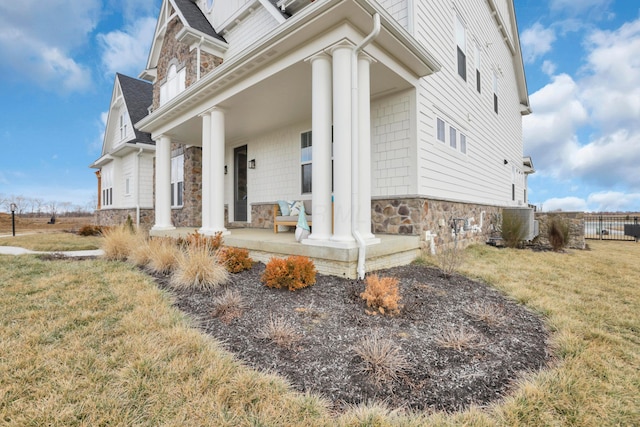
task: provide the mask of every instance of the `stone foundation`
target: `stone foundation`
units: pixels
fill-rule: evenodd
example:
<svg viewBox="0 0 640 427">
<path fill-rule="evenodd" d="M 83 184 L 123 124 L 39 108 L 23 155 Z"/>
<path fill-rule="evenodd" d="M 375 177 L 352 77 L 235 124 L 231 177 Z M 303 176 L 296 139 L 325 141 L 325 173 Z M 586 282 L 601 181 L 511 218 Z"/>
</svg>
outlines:
<svg viewBox="0 0 640 427">
<path fill-rule="evenodd" d="M 534 215 L 539 224 L 539 235 L 534 239 L 533 243 L 545 246 L 550 246 L 548 235 L 549 225 L 552 219 L 556 217 L 559 217 L 569 225 L 569 242 L 567 246 L 568 248 L 577 249 L 585 249 L 586 245 L 585 240 L 585 230 L 584 213 L 580 212 L 544 212 L 538 213 L 538 212 Z"/>
<path fill-rule="evenodd" d="M 100 225 L 109 226 L 125 224 L 129 215 L 135 225 L 136 221 L 136 209 L 103 209 L 101 210 L 97 210 L 95 214 L 95 221 L 96 225 Z M 142 229 L 149 230 L 155 223 L 154 209 L 140 209 L 140 226 Z"/>
<path fill-rule="evenodd" d="M 462 248 L 475 243 L 485 243 L 495 228 L 501 208 L 496 206 L 470 204 L 437 200 L 432 200 L 420 197 L 406 197 L 408 198 L 376 199 L 372 201 L 372 230 L 374 234 L 379 233 L 413 235 L 419 235 L 422 243 L 422 248 L 430 251 L 457 245 Z"/>
</svg>

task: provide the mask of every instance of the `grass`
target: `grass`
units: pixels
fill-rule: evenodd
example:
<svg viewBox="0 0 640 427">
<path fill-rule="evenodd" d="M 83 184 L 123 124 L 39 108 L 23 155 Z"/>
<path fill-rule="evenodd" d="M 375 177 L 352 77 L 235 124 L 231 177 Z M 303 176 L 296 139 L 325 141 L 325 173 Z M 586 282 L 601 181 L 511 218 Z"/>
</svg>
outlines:
<svg viewBox="0 0 640 427">
<path fill-rule="evenodd" d="M 197 332 L 145 275 L 128 263 L 102 261 L 42 261 L 33 256 L 0 256 L 0 368 L 0 420 L 9 425 L 87 426 L 92 425 L 205 425 L 232 426 L 404 425 L 542 426 L 553 425 L 588 426 L 637 425 L 640 415 L 640 315 L 640 279 L 637 262 L 640 256 L 640 245 L 630 242 L 609 242 L 591 241 L 592 250 L 563 253 L 525 251 L 478 246 L 467 249 L 463 273 L 488 282 L 510 297 L 544 316 L 550 329 L 557 359 L 550 369 L 526 377 L 505 400 L 485 409 L 474 408 L 459 414 L 415 414 L 390 410 L 378 402 L 360 406 L 334 417 L 320 397 L 295 393 L 277 376 L 256 372 L 241 365 L 213 341 Z"/>
<path fill-rule="evenodd" d="M 68 251 L 91 250 L 99 249 L 103 241 L 103 237 L 89 236 L 80 236 L 75 234 L 62 232 L 55 232 L 53 233 L 43 233 L 20 235 L 5 237 L 0 238 L 0 246 L 15 246 L 36 251 Z"/>
</svg>

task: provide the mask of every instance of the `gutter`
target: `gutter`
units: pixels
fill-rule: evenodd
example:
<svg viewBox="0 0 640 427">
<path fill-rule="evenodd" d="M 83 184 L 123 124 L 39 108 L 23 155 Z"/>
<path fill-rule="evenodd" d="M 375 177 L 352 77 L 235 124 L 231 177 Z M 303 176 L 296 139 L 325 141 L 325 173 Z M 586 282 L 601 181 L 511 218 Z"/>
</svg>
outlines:
<svg viewBox="0 0 640 427">
<path fill-rule="evenodd" d="M 352 181 L 351 210 L 351 231 L 358 245 L 358 254 L 357 275 L 360 280 L 364 279 L 365 270 L 366 245 L 358 229 L 359 206 L 358 205 L 359 183 L 359 121 L 358 98 L 358 54 L 379 35 L 381 27 L 379 13 L 373 14 L 373 28 L 370 34 L 365 37 L 352 51 L 351 66 L 351 105 L 352 109 L 351 113 L 352 139 L 352 163 L 351 167 Z"/>
</svg>

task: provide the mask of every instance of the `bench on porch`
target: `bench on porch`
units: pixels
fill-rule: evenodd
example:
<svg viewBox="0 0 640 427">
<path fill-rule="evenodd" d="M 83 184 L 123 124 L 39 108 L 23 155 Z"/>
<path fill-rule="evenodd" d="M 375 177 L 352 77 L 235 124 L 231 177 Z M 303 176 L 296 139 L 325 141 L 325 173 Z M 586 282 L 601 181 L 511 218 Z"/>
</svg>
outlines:
<svg viewBox="0 0 640 427">
<path fill-rule="evenodd" d="M 273 213 L 274 233 L 278 233 L 278 226 L 296 226 L 298 222 L 298 215 L 282 215 L 279 204 L 275 203 L 273 207 Z M 306 219 L 309 226 L 312 226 L 312 205 L 311 200 L 304 200 L 303 202 L 305 210 L 306 215 Z"/>
</svg>

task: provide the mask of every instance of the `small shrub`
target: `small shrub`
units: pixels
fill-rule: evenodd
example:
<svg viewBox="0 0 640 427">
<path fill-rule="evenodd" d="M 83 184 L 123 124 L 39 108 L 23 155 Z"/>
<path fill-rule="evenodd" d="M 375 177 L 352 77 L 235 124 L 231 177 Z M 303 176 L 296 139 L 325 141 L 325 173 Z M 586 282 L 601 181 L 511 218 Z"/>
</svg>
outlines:
<svg viewBox="0 0 640 427">
<path fill-rule="evenodd" d="M 299 336 L 294 327 L 289 321 L 283 318 L 270 316 L 269 320 L 259 332 L 257 337 L 261 339 L 267 339 L 274 343 L 278 346 L 287 348 L 290 347 L 299 340 Z"/>
<path fill-rule="evenodd" d="M 436 342 L 440 347 L 447 348 L 452 348 L 461 351 L 465 348 L 472 348 L 477 347 L 480 343 L 480 339 L 478 335 L 472 331 L 465 330 L 461 325 L 458 329 L 451 327 L 446 329 L 436 338 Z"/>
<path fill-rule="evenodd" d="M 548 238 L 553 250 L 557 252 L 565 248 L 568 243 L 569 239 L 569 225 L 560 216 L 555 216 L 551 218 L 548 228 Z"/>
<path fill-rule="evenodd" d="M 114 227 L 105 232 L 102 248 L 104 252 L 104 258 L 111 260 L 122 261 L 127 259 L 132 249 L 135 245 L 133 244 L 134 236 L 128 229 L 122 226 Z"/>
<path fill-rule="evenodd" d="M 391 277 L 386 277 L 380 278 L 378 275 L 374 274 L 366 277 L 366 288 L 359 296 L 366 301 L 368 307 L 373 308 L 383 314 L 394 314 L 398 312 L 399 308 L 399 302 L 401 298 L 399 294 L 398 279 Z"/>
<path fill-rule="evenodd" d="M 84 225 L 78 230 L 78 234 L 81 236 L 98 236 L 102 235 L 102 227 L 98 225 L 94 225 L 86 224 L 88 225 Z"/>
<path fill-rule="evenodd" d="M 212 312 L 212 316 L 219 318 L 224 322 L 227 323 L 236 318 L 240 317 L 246 307 L 246 303 L 240 292 L 230 289 L 226 289 L 225 292 L 213 299 L 214 309 Z"/>
<path fill-rule="evenodd" d="M 149 239 L 147 235 L 141 232 L 137 232 L 132 242 L 133 246 L 129 252 L 128 261 L 135 265 L 139 267 L 146 267 L 151 260 L 151 249 L 149 243 Z"/>
<path fill-rule="evenodd" d="M 253 261 L 249 256 L 248 250 L 240 248 L 230 247 L 223 247 L 218 252 L 218 254 L 220 261 L 230 273 L 238 273 L 244 270 L 252 269 Z"/>
<path fill-rule="evenodd" d="M 504 315 L 502 309 L 498 306 L 494 304 L 482 303 L 476 303 L 469 308 L 464 311 L 474 319 L 474 320 L 486 323 L 487 325 L 494 326 L 498 326 L 502 324 L 505 320 Z"/>
<path fill-rule="evenodd" d="M 186 250 L 178 250 L 177 263 L 171 279 L 172 286 L 179 288 L 195 288 L 206 289 L 216 287 L 228 280 L 228 273 L 224 266 L 218 262 L 217 257 L 211 253 L 207 245 L 191 246 Z"/>
<path fill-rule="evenodd" d="M 506 211 L 502 213 L 501 233 L 505 246 L 512 248 L 518 248 L 523 240 L 524 240 L 526 232 L 524 219 L 511 211 Z"/>
<path fill-rule="evenodd" d="M 149 249 L 149 262 L 147 263 L 147 267 L 152 273 L 167 274 L 174 270 L 177 264 L 177 258 L 179 254 L 179 249 L 172 239 L 164 237 L 165 238 L 154 238 L 148 241 Z"/>
<path fill-rule="evenodd" d="M 464 263 L 465 259 L 464 254 L 465 254 L 464 250 L 458 247 L 454 247 L 449 249 L 443 249 L 438 251 L 435 256 L 436 263 L 442 272 L 443 276 L 447 278 L 451 277 L 456 270 Z"/>
<path fill-rule="evenodd" d="M 132 233 L 136 232 L 135 231 L 135 229 L 131 215 L 127 215 L 127 218 L 124 226 Z"/>
<path fill-rule="evenodd" d="M 206 247 L 212 253 L 216 252 L 222 245 L 223 241 L 221 232 L 217 232 L 214 236 L 208 236 L 201 234 L 196 230 L 192 233 L 188 234 L 186 237 L 178 239 L 178 245 L 183 248 L 194 247 Z"/>
<path fill-rule="evenodd" d="M 266 268 L 261 277 L 262 282 L 267 286 L 273 288 L 287 288 L 292 291 L 310 286 L 316 283 L 316 274 L 317 272 L 313 263 L 309 258 L 302 256 L 291 256 L 285 259 L 273 258 L 267 263 Z"/>
<path fill-rule="evenodd" d="M 395 345 L 391 340 L 382 338 L 375 333 L 361 340 L 353 350 L 363 361 L 361 371 L 367 374 L 377 383 L 387 380 L 396 380 L 400 374 L 404 372 L 410 368 L 410 364 L 399 346 Z"/>
</svg>

